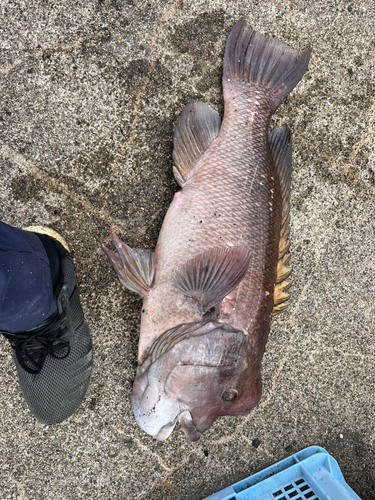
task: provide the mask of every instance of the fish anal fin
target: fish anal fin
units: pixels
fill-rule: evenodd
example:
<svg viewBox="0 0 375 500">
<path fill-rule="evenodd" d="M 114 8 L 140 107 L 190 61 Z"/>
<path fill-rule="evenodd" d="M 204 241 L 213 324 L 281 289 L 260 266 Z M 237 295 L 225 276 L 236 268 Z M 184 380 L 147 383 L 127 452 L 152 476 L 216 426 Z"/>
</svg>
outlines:
<svg viewBox="0 0 375 500">
<path fill-rule="evenodd" d="M 272 315 L 275 315 L 281 312 L 287 306 L 286 302 L 289 298 L 289 293 L 285 293 L 291 285 L 291 282 L 286 280 L 291 275 L 292 269 L 282 264 L 285 257 L 290 258 L 289 254 L 287 254 L 279 260 L 277 268 L 277 273 L 276 282 L 274 290 L 274 306 L 273 310 Z"/>
<path fill-rule="evenodd" d="M 107 248 L 101 243 L 101 247 L 105 254 L 108 260 L 115 270 L 122 285 L 128 289 L 138 294 L 144 298 L 148 296 L 153 285 L 155 272 L 155 258 L 153 253 L 145 249 L 132 249 L 120 240 L 111 228 L 112 237 L 118 253 L 113 252 Z"/>
<path fill-rule="evenodd" d="M 285 292 L 290 286 L 291 282 L 283 281 L 275 286 L 274 297 L 274 305 L 278 305 L 287 301 L 289 297 L 289 294 Z"/>
<path fill-rule="evenodd" d="M 193 300 L 195 308 L 194 312 L 202 316 L 209 310 L 221 302 L 231 291 L 235 289 L 245 276 L 247 272 L 250 262 L 250 250 L 244 247 L 232 247 L 228 248 L 214 248 L 206 251 L 189 260 L 180 268 L 175 277 L 173 284 L 177 289 L 187 297 Z"/>
<path fill-rule="evenodd" d="M 190 172 L 198 159 L 209 146 L 219 133 L 221 122 L 220 115 L 208 105 L 194 100 L 191 100 L 184 108 L 177 122 L 174 133 L 174 144 L 173 157 L 175 165 L 173 168 L 175 178 L 179 185 L 183 186 L 188 178 Z"/>
<path fill-rule="evenodd" d="M 273 315 L 277 314 L 285 308 L 281 307 L 290 296 L 284 291 L 290 286 L 290 282 L 285 281 L 290 275 L 292 271 L 288 265 L 290 261 L 290 254 L 288 253 L 290 245 L 289 215 L 290 209 L 290 198 L 291 178 L 292 164 L 291 166 L 292 152 L 292 142 L 289 128 L 285 125 L 282 127 L 277 127 L 272 130 L 269 139 L 269 147 L 279 178 L 281 191 L 282 205 L 282 218 L 279 245 L 279 252 L 276 277 L 276 283 L 274 293 L 274 306 Z"/>
<path fill-rule="evenodd" d="M 287 279 L 290 275 L 292 271 L 292 270 L 288 265 L 288 264 L 290 260 L 290 254 L 287 254 L 283 256 L 285 257 L 279 259 L 277 266 L 277 271 L 276 282 L 277 284 L 282 282 Z"/>
<path fill-rule="evenodd" d="M 275 305 L 272 312 L 272 316 L 275 316 L 279 314 L 285 310 L 288 305 L 289 304 L 285 302 L 278 305 Z"/>
<path fill-rule="evenodd" d="M 280 259 L 285 256 L 288 252 L 290 245 L 290 243 L 289 234 L 283 234 L 283 229 L 282 227 L 279 243 L 279 259 Z"/>
</svg>

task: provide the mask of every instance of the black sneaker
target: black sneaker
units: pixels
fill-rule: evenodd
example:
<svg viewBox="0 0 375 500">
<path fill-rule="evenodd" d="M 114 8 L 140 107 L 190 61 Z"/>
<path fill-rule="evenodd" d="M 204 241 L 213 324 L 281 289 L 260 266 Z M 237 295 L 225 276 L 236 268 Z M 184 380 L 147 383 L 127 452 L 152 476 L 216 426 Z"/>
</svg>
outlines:
<svg viewBox="0 0 375 500">
<path fill-rule="evenodd" d="M 11 343 L 13 350 L 13 357 L 17 370 L 21 388 L 25 399 L 32 413 L 43 424 L 52 425 L 63 421 L 73 414 L 81 404 L 85 396 L 91 376 L 93 360 L 91 336 L 81 308 L 75 279 L 73 262 L 66 243 L 59 234 L 48 228 L 34 226 L 25 229 L 33 232 L 39 237 L 49 258 L 54 292 L 52 311 L 48 318 L 32 329 L 23 333 L 15 333 L 1 332 Z"/>
</svg>

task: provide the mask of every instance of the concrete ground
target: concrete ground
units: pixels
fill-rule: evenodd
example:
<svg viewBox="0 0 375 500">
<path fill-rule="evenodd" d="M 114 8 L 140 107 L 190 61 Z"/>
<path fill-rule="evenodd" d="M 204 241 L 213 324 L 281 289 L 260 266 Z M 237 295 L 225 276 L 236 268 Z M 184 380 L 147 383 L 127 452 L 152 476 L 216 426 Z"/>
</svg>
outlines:
<svg viewBox="0 0 375 500">
<path fill-rule="evenodd" d="M 336 458 L 348 483 L 365 500 L 375 499 L 375 447 L 374 414 L 375 353 L 373 327 L 375 280 L 375 150 L 374 146 L 375 92 L 375 5 L 373 0 L 256 0 L 245 2 L 237 0 L 64 0 L 58 1 L 3 0 L 0 4 L 0 204 L 2 221 L 20 227 L 35 224 L 50 225 L 64 235 L 73 249 L 82 301 L 95 344 L 95 372 L 84 404 L 68 421 L 51 428 L 35 422 L 21 395 L 8 343 L 0 340 L 0 420 L 0 499 L 44 500 L 103 499 L 183 499 L 198 500 L 311 444 L 322 445 Z M 98 247 L 100 239 L 110 246 L 109 226 L 132 246 L 154 249 L 165 212 L 177 188 L 172 175 L 172 136 L 175 122 L 184 105 L 192 98 L 202 100 L 222 112 L 221 74 L 224 45 L 230 30 L 241 15 L 260 33 L 272 35 L 298 49 L 313 48 L 309 71 L 274 117 L 272 125 L 289 123 L 294 141 L 291 227 L 292 231 L 293 287 L 289 309 L 274 320 L 263 365 L 264 394 L 259 407 L 246 417 L 220 419 L 197 443 L 188 443 L 179 427 L 165 443 L 156 442 L 137 427 L 131 411 L 130 394 L 135 372 L 141 301 L 133 294 L 122 289 Z"/>
</svg>

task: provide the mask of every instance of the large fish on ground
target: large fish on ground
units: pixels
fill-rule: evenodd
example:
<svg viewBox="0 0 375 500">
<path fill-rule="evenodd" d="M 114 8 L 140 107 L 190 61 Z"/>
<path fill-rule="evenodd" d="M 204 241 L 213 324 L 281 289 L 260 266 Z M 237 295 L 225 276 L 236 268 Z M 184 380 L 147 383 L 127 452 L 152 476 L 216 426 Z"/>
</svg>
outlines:
<svg viewBox="0 0 375 500">
<path fill-rule="evenodd" d="M 102 246 L 123 285 L 143 297 L 139 350 L 139 365 L 133 389 L 132 404 L 135 417 L 142 430 L 160 440 L 167 439 L 178 420 L 189 440 L 195 441 L 219 416 L 247 414 L 259 401 L 261 396 L 261 364 L 272 316 L 284 309 L 289 283 L 289 207 L 291 168 L 291 141 L 288 126 L 276 128 L 268 136 L 268 127 L 272 114 L 305 73 L 309 61 L 310 49 L 300 54 L 277 40 L 261 36 L 240 20 L 233 29 L 226 44 L 223 74 L 223 88 L 225 108 L 222 124 L 218 113 L 203 103 L 192 101 L 186 105 L 177 123 L 174 138 L 174 175 L 182 190 L 176 193 L 165 217 L 155 251 L 131 249 L 112 232 L 117 254 Z"/>
</svg>

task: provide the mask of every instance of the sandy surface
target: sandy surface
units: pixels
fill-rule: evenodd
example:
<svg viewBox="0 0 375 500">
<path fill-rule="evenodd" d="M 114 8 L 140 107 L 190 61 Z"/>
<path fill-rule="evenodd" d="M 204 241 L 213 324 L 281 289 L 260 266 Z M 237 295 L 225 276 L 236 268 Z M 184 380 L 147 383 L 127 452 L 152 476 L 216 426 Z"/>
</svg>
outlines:
<svg viewBox="0 0 375 500">
<path fill-rule="evenodd" d="M 22 398 L 8 344 L 1 339 L 0 429 L 0 499 L 44 500 L 105 499 L 181 499 L 198 500 L 310 444 L 322 445 L 337 459 L 348 483 L 365 500 L 375 499 L 375 466 L 374 397 L 375 357 L 373 326 L 375 279 L 374 209 L 375 173 L 374 120 L 375 5 L 373 0 L 352 1 L 302 0 L 294 1 L 184 0 L 159 2 L 155 0 L 62 0 L 58 2 L 18 0 L 0 2 L 0 203 L 2 220 L 16 226 L 49 225 L 63 234 L 73 249 L 82 301 L 95 346 L 95 370 L 84 405 L 67 421 L 52 428 L 36 423 Z M 260 33 L 272 35 L 298 49 L 312 47 L 311 64 L 303 80 L 277 111 L 271 125 L 289 124 L 293 136 L 292 251 L 294 284 L 289 309 L 274 321 L 263 365 L 264 391 L 261 405 L 248 417 L 220 419 L 197 443 L 188 443 L 179 427 L 167 442 L 158 443 L 138 429 L 131 411 L 130 394 L 135 371 L 141 301 L 133 294 L 122 289 L 99 249 L 99 239 L 110 245 L 108 228 L 112 225 L 123 240 L 133 246 L 154 248 L 165 212 L 177 188 L 172 175 L 172 138 L 175 122 L 184 105 L 192 98 L 202 100 L 222 112 L 221 76 L 224 45 L 230 30 L 241 15 Z"/>
</svg>

